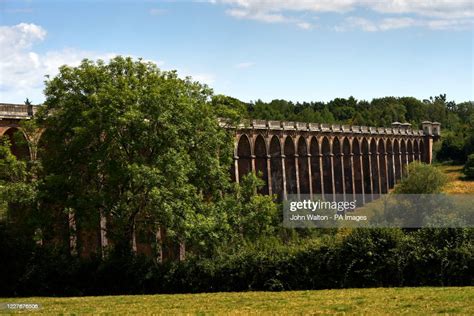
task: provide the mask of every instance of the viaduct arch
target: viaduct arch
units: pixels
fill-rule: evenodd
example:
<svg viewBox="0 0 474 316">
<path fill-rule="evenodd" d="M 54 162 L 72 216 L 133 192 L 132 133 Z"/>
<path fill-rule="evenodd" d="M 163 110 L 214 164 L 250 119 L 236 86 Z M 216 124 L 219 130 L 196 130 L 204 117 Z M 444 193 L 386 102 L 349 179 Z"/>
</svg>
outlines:
<svg viewBox="0 0 474 316">
<path fill-rule="evenodd" d="M 410 162 L 419 161 L 431 164 L 433 142 L 440 138 L 440 123 L 423 121 L 423 130 L 415 130 L 407 123 L 394 122 L 391 127 L 375 127 L 295 122 L 254 120 L 245 122 L 236 127 L 228 125 L 226 120 L 220 120 L 221 127 L 234 130 L 235 141 L 233 177 L 237 181 L 242 179 L 242 172 L 261 174 L 266 184 L 261 191 L 267 194 L 277 194 L 280 200 L 287 199 L 289 194 L 321 194 L 327 199 L 332 199 L 336 193 L 349 198 L 356 195 L 363 195 L 363 203 L 369 202 L 393 188 L 397 182 L 407 175 L 407 166 Z"/>
</svg>

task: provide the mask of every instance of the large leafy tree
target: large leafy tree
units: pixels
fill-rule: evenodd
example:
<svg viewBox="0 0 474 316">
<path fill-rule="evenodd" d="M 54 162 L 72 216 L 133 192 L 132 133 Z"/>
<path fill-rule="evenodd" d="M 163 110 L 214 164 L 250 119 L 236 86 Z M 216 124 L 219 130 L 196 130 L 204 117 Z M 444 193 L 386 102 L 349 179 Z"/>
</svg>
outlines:
<svg viewBox="0 0 474 316">
<path fill-rule="evenodd" d="M 78 219 L 97 219 L 100 212 L 110 220 L 108 235 L 114 239 L 116 245 L 123 245 L 130 250 L 132 237 L 137 220 L 141 219 L 160 227 L 166 227 L 169 236 L 175 235 L 180 240 L 189 239 L 196 215 L 206 209 L 205 204 L 218 198 L 228 187 L 228 174 L 232 143 L 226 131 L 220 128 L 210 102 L 212 92 L 207 86 L 194 82 L 190 78 L 179 79 L 176 72 L 163 72 L 150 62 L 135 61 L 130 58 L 116 57 L 109 62 L 84 60 L 78 67 L 62 66 L 57 76 L 46 81 L 44 108 L 39 119 L 46 129 L 43 141 L 48 145 L 43 160 L 45 176 L 42 205 L 44 212 L 73 210 Z"/>
</svg>

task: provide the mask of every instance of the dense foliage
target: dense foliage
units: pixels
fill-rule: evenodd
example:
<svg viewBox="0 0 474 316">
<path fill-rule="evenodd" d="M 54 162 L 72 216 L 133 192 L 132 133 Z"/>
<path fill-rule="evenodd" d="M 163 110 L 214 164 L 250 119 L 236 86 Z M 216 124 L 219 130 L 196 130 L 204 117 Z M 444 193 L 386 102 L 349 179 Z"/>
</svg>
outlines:
<svg viewBox="0 0 474 316">
<path fill-rule="evenodd" d="M 3 283 L 3 295 L 87 295 L 202 292 L 262 290 L 270 291 L 362 287 L 423 286 L 461 286 L 474 284 L 473 270 L 474 266 L 474 231 L 470 229 L 425 229 L 409 233 L 396 229 L 357 229 L 345 235 L 328 235 L 324 238 L 308 240 L 302 239 L 288 245 L 267 239 L 264 243 L 254 243 L 246 245 L 231 253 L 221 253 L 214 258 L 206 259 L 193 257 L 183 262 L 170 262 L 160 265 L 145 257 L 112 257 L 105 261 L 98 260 L 80 261 L 76 258 L 54 255 L 43 250 L 35 253 L 33 259 L 23 265 L 21 273 L 10 277 L 10 283 Z"/>
<path fill-rule="evenodd" d="M 430 165 L 418 162 L 413 162 L 408 165 L 407 174 L 395 188 L 394 192 L 400 194 L 433 194 L 440 193 L 447 182 L 447 177 L 437 168 Z"/>
</svg>

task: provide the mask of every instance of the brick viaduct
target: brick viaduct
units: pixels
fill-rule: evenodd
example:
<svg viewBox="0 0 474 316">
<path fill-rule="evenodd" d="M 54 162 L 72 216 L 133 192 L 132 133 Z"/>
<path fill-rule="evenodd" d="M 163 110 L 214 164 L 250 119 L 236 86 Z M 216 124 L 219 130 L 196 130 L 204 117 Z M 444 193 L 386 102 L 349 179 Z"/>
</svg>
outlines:
<svg viewBox="0 0 474 316">
<path fill-rule="evenodd" d="M 337 194 L 349 198 L 356 195 L 361 195 L 364 203 L 374 199 L 377 195 L 388 192 L 406 173 L 406 166 L 413 161 L 431 163 L 433 142 L 440 138 L 440 123 L 423 121 L 423 130 L 412 130 L 409 123 L 394 122 L 391 127 L 375 127 L 277 121 L 252 120 L 235 127 L 229 126 L 225 120 L 220 120 L 220 126 L 235 129 L 234 163 L 232 167 L 233 180 L 239 182 L 245 174 L 252 172 L 260 174 L 265 182 L 266 186 L 260 190 L 263 194 L 276 194 L 282 199 L 286 199 L 289 194 L 319 194 L 331 200 Z"/>
<path fill-rule="evenodd" d="M 233 130 L 235 134 L 234 159 L 232 174 L 234 181 L 239 182 L 246 173 L 253 172 L 260 174 L 266 184 L 260 191 L 264 194 L 277 194 L 280 199 L 286 199 L 289 194 L 320 194 L 328 198 L 338 193 L 348 197 L 362 194 L 364 203 L 373 199 L 379 194 L 388 192 L 406 173 L 407 164 L 416 160 L 431 164 L 433 142 L 440 138 L 440 123 L 423 121 L 423 130 L 413 130 L 408 123 L 393 123 L 391 127 L 374 127 L 278 121 L 269 121 L 255 120 L 244 122 L 238 126 L 231 126 L 222 118 L 219 122 L 222 127 Z M 12 152 L 18 156 L 26 156 L 33 160 L 36 159 L 38 144 L 41 132 L 31 135 L 22 131 L 20 122 L 31 118 L 36 111 L 37 106 L 10 104 L 0 104 L 0 136 L 6 135 L 12 140 Z M 27 141 L 28 145 L 17 146 L 13 134 L 18 131 L 22 132 Z"/>
</svg>

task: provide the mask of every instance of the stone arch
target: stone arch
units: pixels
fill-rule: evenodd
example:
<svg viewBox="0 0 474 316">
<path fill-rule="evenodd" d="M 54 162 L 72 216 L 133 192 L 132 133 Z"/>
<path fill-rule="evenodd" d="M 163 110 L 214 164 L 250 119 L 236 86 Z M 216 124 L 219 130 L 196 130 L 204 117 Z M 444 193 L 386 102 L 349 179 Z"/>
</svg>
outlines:
<svg viewBox="0 0 474 316">
<path fill-rule="evenodd" d="M 407 150 L 406 143 L 404 139 L 402 139 L 401 142 L 400 146 L 401 158 L 401 171 L 402 177 L 406 172 L 406 167 L 408 162 L 407 157 Z"/>
<path fill-rule="evenodd" d="M 271 138 L 269 149 L 270 157 L 271 175 L 271 179 L 272 193 L 277 194 L 280 200 L 283 198 L 283 172 L 281 152 L 281 146 L 279 138 L 276 135 Z"/>
<path fill-rule="evenodd" d="M 389 189 L 393 188 L 395 183 L 394 166 L 394 152 L 391 139 L 387 139 L 386 147 L 387 155 L 386 154 L 387 160 L 387 169 L 388 183 L 388 187 Z"/>
<path fill-rule="evenodd" d="M 364 186 L 364 192 L 366 196 L 366 201 L 371 201 L 372 187 L 371 165 L 370 163 L 371 157 L 370 158 L 369 145 L 367 138 L 363 138 L 362 143 L 362 160 L 363 164 Z"/>
<path fill-rule="evenodd" d="M 396 138 L 394 141 L 393 147 L 394 155 L 394 163 L 395 175 L 395 179 L 394 183 L 395 183 L 401 179 L 402 166 L 401 159 L 399 142 Z"/>
<path fill-rule="evenodd" d="M 420 152 L 420 159 L 422 162 L 426 162 L 426 155 L 425 144 L 423 139 L 421 139 L 420 142 L 419 146 Z"/>
<path fill-rule="evenodd" d="M 355 138 L 352 145 L 352 149 L 354 156 L 353 163 L 354 175 L 354 179 L 355 193 L 358 194 L 363 194 L 363 187 L 362 166 L 362 159 L 360 145 L 359 139 Z"/>
<path fill-rule="evenodd" d="M 237 148 L 238 164 L 238 168 L 239 182 L 241 182 L 244 176 L 252 171 L 251 154 L 251 148 L 250 141 L 247 135 L 243 134 L 240 137 Z"/>
<path fill-rule="evenodd" d="M 310 180 L 309 176 L 308 153 L 308 148 L 305 137 L 300 136 L 297 143 L 298 145 L 297 151 L 298 155 L 298 172 L 299 178 L 300 194 L 310 194 Z"/>
<path fill-rule="evenodd" d="M 350 142 L 348 138 L 346 136 L 343 140 L 343 146 L 342 150 L 343 154 L 343 163 L 344 177 L 344 181 L 345 193 L 348 194 L 352 195 L 353 193 L 353 184 L 352 173 L 353 167 L 351 159 L 352 155 Z"/>
<path fill-rule="evenodd" d="M 262 135 L 258 135 L 255 139 L 254 146 L 255 164 L 256 174 L 261 177 L 264 182 L 265 182 L 265 186 L 259 189 L 259 193 L 264 194 L 269 194 L 268 181 L 267 158 L 267 153 L 265 140 Z"/>
<path fill-rule="evenodd" d="M 378 155 L 377 140 L 373 138 L 372 139 L 370 143 L 371 163 L 371 168 L 372 174 L 371 176 L 373 184 L 373 195 L 377 196 L 380 192 L 380 176 L 378 162 Z"/>
<path fill-rule="evenodd" d="M 322 145 L 322 153 L 323 157 L 322 161 L 323 183 L 324 194 L 328 199 L 332 199 L 333 190 L 332 167 L 331 156 L 332 158 L 331 146 L 328 138 L 323 136 Z"/>
<path fill-rule="evenodd" d="M 414 140 L 414 146 L 413 144 L 414 150 L 414 160 L 416 161 L 420 161 L 420 155 L 419 144 L 417 139 Z"/>
<path fill-rule="evenodd" d="M 284 146 L 285 164 L 285 168 L 286 184 L 287 194 L 297 194 L 297 183 L 295 159 L 295 145 L 293 140 L 291 136 L 287 136 L 285 139 Z"/>
<path fill-rule="evenodd" d="M 410 138 L 407 142 L 407 149 L 408 159 L 408 163 L 414 162 L 413 161 L 413 156 L 414 158 L 413 149 L 413 144 L 411 139 Z"/>
<path fill-rule="evenodd" d="M 17 159 L 22 160 L 31 160 L 30 149 L 28 145 L 27 139 L 24 133 L 20 128 L 15 127 L 11 127 L 4 131 L 3 135 L 0 135 L 8 139 L 10 143 L 10 151 Z"/>
<path fill-rule="evenodd" d="M 320 161 L 321 160 L 320 153 L 319 145 L 318 141 L 316 137 L 312 137 L 310 143 L 310 148 L 311 160 L 310 158 L 311 163 L 312 179 L 311 178 L 312 183 L 313 193 L 316 194 L 322 194 L 322 189 Z"/>
<path fill-rule="evenodd" d="M 334 173 L 334 177 L 335 193 L 338 194 L 343 194 L 344 192 L 343 181 L 344 181 L 343 177 L 342 160 L 342 156 L 341 145 L 339 140 L 336 136 L 333 140 Z"/>
<path fill-rule="evenodd" d="M 381 192 L 379 193 L 386 193 L 388 192 L 387 167 L 387 158 L 385 145 L 383 139 L 379 139 L 378 151 L 379 155 L 380 181 L 380 188 Z"/>
</svg>

